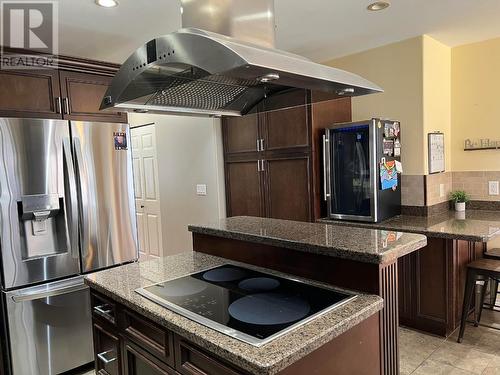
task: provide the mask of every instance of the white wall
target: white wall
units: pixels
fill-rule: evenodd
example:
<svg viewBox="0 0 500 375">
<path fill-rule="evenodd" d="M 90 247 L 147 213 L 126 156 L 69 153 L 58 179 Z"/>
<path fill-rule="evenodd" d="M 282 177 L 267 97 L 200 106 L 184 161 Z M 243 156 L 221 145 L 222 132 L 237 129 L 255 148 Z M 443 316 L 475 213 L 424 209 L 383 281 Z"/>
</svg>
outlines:
<svg viewBox="0 0 500 375">
<path fill-rule="evenodd" d="M 161 207 L 163 247 L 164 256 L 192 250 L 191 234 L 187 229 L 188 224 L 206 223 L 215 221 L 225 216 L 225 200 L 221 125 L 218 119 L 183 116 L 143 114 L 129 114 L 129 120 L 131 127 L 154 122 L 156 129 L 156 136 L 158 171 Z M 207 184 L 207 196 L 196 195 L 196 184 Z"/>
</svg>

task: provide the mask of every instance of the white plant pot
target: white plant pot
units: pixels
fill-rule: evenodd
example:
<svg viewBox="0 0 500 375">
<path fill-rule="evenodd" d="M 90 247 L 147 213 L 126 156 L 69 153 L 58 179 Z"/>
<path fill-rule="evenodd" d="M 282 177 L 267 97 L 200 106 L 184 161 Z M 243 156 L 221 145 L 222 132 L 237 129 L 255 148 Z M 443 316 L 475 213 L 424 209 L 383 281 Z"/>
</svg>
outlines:
<svg viewBox="0 0 500 375">
<path fill-rule="evenodd" d="M 465 202 L 456 202 L 455 205 L 455 211 L 460 212 L 464 212 L 466 208 L 466 206 Z"/>
</svg>

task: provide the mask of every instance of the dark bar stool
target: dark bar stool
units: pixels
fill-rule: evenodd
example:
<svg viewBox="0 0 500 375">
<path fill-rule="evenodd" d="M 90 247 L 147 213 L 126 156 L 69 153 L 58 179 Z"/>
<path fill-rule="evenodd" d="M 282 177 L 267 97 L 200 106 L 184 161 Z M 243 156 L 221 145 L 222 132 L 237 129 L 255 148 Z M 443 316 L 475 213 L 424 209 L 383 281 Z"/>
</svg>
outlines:
<svg viewBox="0 0 500 375">
<path fill-rule="evenodd" d="M 490 279 L 490 302 L 489 304 L 492 309 L 496 306 L 496 301 L 500 293 L 498 290 L 499 282 L 500 280 L 497 278 L 492 278 L 494 279 Z M 492 248 L 494 249 L 489 249 L 483 254 L 484 258 L 500 260 L 500 248 Z"/>
<path fill-rule="evenodd" d="M 479 277 L 487 280 L 490 278 L 498 281 L 500 278 L 500 259 L 483 258 L 472 262 L 467 266 L 467 274 L 462 313 L 460 330 L 457 342 L 462 342 L 466 323 L 475 289 L 476 281 Z M 481 303 L 477 317 L 476 326 L 480 322 L 483 304 Z M 482 289 L 481 298 L 481 302 L 484 300 L 484 296 L 487 286 L 486 282 Z"/>
</svg>

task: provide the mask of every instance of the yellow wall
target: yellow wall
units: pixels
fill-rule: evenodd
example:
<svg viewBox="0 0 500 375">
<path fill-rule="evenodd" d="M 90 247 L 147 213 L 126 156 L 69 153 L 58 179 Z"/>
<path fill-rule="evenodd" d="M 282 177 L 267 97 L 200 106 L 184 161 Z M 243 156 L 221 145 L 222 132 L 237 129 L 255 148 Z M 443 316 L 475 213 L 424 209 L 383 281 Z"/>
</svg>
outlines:
<svg viewBox="0 0 500 375">
<path fill-rule="evenodd" d="M 325 64 L 356 73 L 384 88 L 384 93 L 352 98 L 353 121 L 361 120 L 373 117 L 384 117 L 401 121 L 402 131 L 402 159 L 405 174 L 425 174 L 426 169 L 424 157 L 424 135 L 422 130 L 423 122 L 423 37 L 418 37 L 325 62 Z"/>
<path fill-rule="evenodd" d="M 446 151 L 446 170 L 450 171 L 452 163 L 451 136 L 451 49 L 430 37 L 426 35 L 410 39 L 330 61 L 326 64 L 356 73 L 378 84 L 384 89 L 384 93 L 353 98 L 353 119 L 358 120 L 378 116 L 400 120 L 402 127 L 402 158 L 405 174 L 412 175 L 423 175 L 428 173 L 428 158 L 427 133 L 438 131 L 445 133 Z"/>
<path fill-rule="evenodd" d="M 423 157 L 425 168 L 425 172 L 428 173 L 428 147 L 427 134 L 433 132 L 438 131 L 444 133 L 445 137 L 445 153 L 446 171 L 450 171 L 452 164 L 451 139 L 452 139 L 451 130 L 451 48 L 443 44 L 428 36 L 424 35 L 423 38 L 423 122 L 424 150 Z"/>
<path fill-rule="evenodd" d="M 452 49 L 452 79 L 451 84 L 452 90 L 452 141 L 451 145 L 452 151 L 452 170 L 457 171 L 500 171 L 500 151 L 496 150 L 473 151 L 467 152 L 463 151 L 463 141 L 468 138 L 489 138 L 500 141 L 500 101 L 499 97 L 500 83 L 500 38 L 458 47 Z"/>
</svg>

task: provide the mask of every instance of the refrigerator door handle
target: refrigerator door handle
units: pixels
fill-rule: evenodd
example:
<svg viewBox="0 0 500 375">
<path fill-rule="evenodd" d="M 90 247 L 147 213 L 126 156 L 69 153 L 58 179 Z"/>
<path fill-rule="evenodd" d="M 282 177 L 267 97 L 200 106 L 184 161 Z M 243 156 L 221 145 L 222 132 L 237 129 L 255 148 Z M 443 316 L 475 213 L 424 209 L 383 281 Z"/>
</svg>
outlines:
<svg viewBox="0 0 500 375">
<path fill-rule="evenodd" d="M 83 277 L 76 279 L 71 279 L 64 282 L 60 282 L 53 286 L 49 285 L 43 289 L 39 286 L 32 288 L 22 292 L 13 294 L 11 298 L 15 303 L 19 303 L 41 299 L 70 293 L 82 290 L 88 288 L 84 283 Z"/>
<path fill-rule="evenodd" d="M 63 156 L 65 179 L 65 183 L 67 183 L 68 194 L 65 190 L 65 200 L 67 219 L 71 250 L 74 258 L 79 257 L 78 250 L 78 213 L 77 190 L 75 176 L 75 171 L 74 169 L 69 138 L 65 138 L 63 141 Z"/>
<path fill-rule="evenodd" d="M 329 174 L 330 170 L 329 165 L 330 161 L 329 160 L 329 141 L 326 135 L 327 134 L 323 135 L 323 182 L 324 200 L 327 201 L 329 197 L 330 199 L 331 193 L 329 187 L 330 186 L 329 179 Z"/>
<path fill-rule="evenodd" d="M 78 192 L 80 204 L 81 229 L 80 236 L 81 240 L 82 258 L 82 262 L 89 245 L 89 238 L 90 234 L 89 229 L 89 218 L 88 195 L 88 188 L 86 183 L 82 179 L 82 173 L 85 173 L 84 168 L 84 164 L 80 141 L 80 139 L 75 137 L 73 140 L 73 147 L 75 152 L 76 170 L 76 175 L 78 183 Z"/>
</svg>

